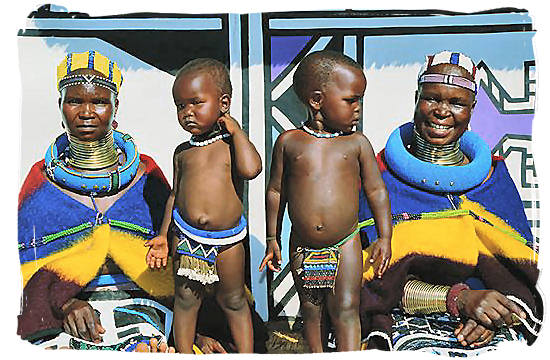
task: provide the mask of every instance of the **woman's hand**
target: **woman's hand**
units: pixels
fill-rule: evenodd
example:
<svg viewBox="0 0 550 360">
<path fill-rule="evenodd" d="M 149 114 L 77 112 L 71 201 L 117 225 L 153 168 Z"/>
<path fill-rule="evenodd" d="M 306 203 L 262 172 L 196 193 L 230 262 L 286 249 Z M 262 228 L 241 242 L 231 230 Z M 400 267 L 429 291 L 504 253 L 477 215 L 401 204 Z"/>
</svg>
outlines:
<svg viewBox="0 0 550 360">
<path fill-rule="evenodd" d="M 527 314 L 515 303 L 496 290 L 462 290 L 458 296 L 457 303 L 460 313 L 488 328 L 495 329 L 505 325 L 509 327 L 514 325 L 513 313 L 525 320 Z"/>
<path fill-rule="evenodd" d="M 461 323 L 459 325 L 455 330 L 454 333 L 458 340 L 463 346 L 478 347 L 483 346 L 487 344 L 493 339 L 495 332 L 491 330 L 469 318 L 465 324 Z"/>
<path fill-rule="evenodd" d="M 64 331 L 72 336 L 96 343 L 102 342 L 101 334 L 105 333 L 105 329 L 101 325 L 97 316 L 93 308 L 85 301 L 73 298 L 72 298 L 63 305 L 61 309 L 64 315 L 63 324 Z"/>
</svg>

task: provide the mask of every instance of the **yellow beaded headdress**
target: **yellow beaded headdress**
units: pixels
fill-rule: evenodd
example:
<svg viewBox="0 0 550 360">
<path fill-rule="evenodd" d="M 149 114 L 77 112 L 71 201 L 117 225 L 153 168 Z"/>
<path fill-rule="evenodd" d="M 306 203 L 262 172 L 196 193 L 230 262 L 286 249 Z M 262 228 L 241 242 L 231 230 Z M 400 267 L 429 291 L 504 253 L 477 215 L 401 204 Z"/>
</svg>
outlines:
<svg viewBox="0 0 550 360">
<path fill-rule="evenodd" d="M 116 63 L 105 56 L 92 50 L 81 53 L 69 53 L 57 68 L 57 84 L 59 92 L 66 87 L 79 84 L 90 83 L 107 88 L 117 95 L 123 82 L 123 78 L 120 69 Z M 78 69 L 92 69 L 97 71 L 104 75 L 104 77 L 92 75 L 67 75 Z"/>
</svg>

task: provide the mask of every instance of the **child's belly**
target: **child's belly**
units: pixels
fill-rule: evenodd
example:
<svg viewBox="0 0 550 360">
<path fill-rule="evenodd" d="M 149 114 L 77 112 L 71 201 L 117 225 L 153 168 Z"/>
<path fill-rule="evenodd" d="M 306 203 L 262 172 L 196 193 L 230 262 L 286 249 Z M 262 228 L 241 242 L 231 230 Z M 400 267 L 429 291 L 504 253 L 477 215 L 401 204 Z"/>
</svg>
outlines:
<svg viewBox="0 0 550 360">
<path fill-rule="evenodd" d="M 302 246 L 317 248 L 333 245 L 349 235 L 356 228 L 358 221 L 358 183 L 354 180 L 342 180 L 337 183 L 327 184 L 320 180 L 312 182 L 297 181 L 288 188 L 288 206 L 289 216 L 292 223 L 292 231 L 300 240 Z"/>
<path fill-rule="evenodd" d="M 241 200 L 237 194 L 231 181 L 220 177 L 196 176 L 188 176 L 187 179 L 181 181 L 180 186 L 176 195 L 175 204 L 179 210 L 180 214 L 187 223 L 196 228 L 206 230 L 224 230 L 232 228 L 238 225 L 243 209 Z"/>
</svg>

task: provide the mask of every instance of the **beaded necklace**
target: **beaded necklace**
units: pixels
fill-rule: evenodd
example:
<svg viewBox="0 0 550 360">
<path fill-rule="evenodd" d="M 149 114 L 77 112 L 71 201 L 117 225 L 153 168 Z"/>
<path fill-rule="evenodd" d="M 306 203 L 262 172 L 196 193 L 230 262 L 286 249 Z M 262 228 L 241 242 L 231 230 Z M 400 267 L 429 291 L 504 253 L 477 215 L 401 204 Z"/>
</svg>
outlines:
<svg viewBox="0 0 550 360">
<path fill-rule="evenodd" d="M 206 146 L 220 140 L 231 136 L 231 134 L 224 132 L 219 124 L 216 124 L 210 132 L 206 134 L 202 134 L 197 136 L 193 135 L 189 141 L 190 145 L 200 147 Z"/>
<path fill-rule="evenodd" d="M 190 142 L 189 140 L 190 145 L 200 147 L 208 145 L 217 141 L 232 136 L 228 133 L 223 133 L 207 139 L 202 141 L 197 141 L 197 137 L 193 136 L 191 137 Z"/>
<path fill-rule="evenodd" d="M 302 127 L 304 131 L 313 136 L 319 138 L 334 138 L 339 136 L 343 134 L 342 130 L 337 132 L 331 133 L 319 133 L 308 127 L 305 123 L 302 123 Z"/>
</svg>

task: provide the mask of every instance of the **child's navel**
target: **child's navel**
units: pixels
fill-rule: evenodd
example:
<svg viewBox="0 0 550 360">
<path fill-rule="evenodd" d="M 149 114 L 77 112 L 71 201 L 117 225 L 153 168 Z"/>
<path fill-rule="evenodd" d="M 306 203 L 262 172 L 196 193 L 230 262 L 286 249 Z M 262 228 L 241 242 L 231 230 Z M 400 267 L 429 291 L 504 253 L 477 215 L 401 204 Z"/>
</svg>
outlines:
<svg viewBox="0 0 550 360">
<path fill-rule="evenodd" d="M 204 216 L 200 216 L 197 220 L 198 225 L 202 227 L 206 225 L 209 221 L 208 216 L 202 215 Z"/>
</svg>

